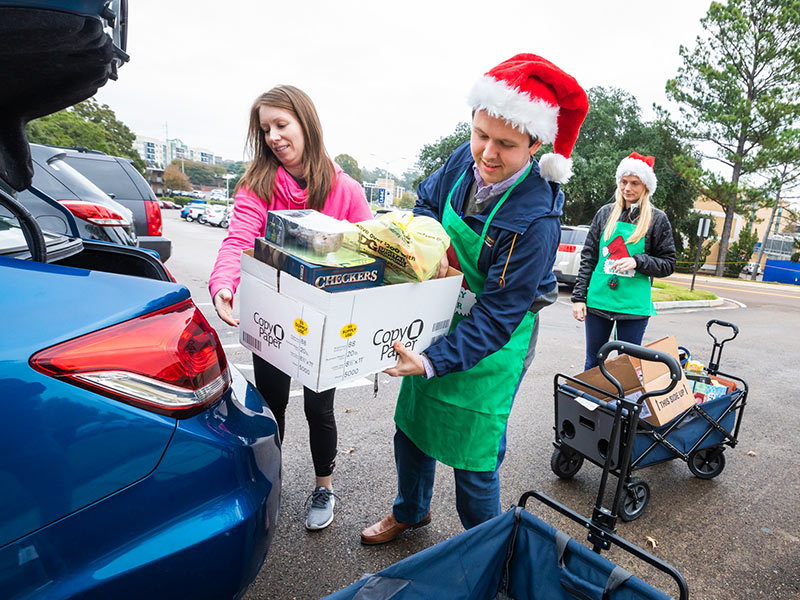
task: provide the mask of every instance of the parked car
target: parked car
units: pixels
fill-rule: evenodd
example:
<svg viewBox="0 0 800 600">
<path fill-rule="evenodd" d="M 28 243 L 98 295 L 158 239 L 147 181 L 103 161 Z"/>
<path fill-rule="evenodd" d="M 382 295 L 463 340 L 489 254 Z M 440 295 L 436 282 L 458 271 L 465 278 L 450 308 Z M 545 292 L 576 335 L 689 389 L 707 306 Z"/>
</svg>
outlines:
<svg viewBox="0 0 800 600">
<path fill-rule="evenodd" d="M 762 269 L 760 264 L 758 265 L 754 262 L 748 262 L 742 270 L 742 273 L 746 275 L 752 275 L 753 270 L 757 268 L 757 275 L 762 275 Z"/>
<path fill-rule="evenodd" d="M 228 227 L 233 210 L 232 206 L 228 207 L 221 205 L 209 205 L 204 216 L 205 222 L 210 225 L 226 228 Z"/>
<path fill-rule="evenodd" d="M 196 220 L 201 223 L 205 223 L 205 214 L 208 206 L 205 204 L 191 204 L 184 207 L 181 212 L 181 217 L 186 219 L 189 223 Z"/>
<path fill-rule="evenodd" d="M 181 208 L 181 206 L 171 201 L 162 199 L 159 202 L 159 203 L 162 209 L 177 209 Z"/>
<path fill-rule="evenodd" d="M 209 199 L 212 200 L 223 201 L 226 199 L 226 195 L 225 190 L 219 189 L 215 189 L 210 192 Z"/>
<path fill-rule="evenodd" d="M 133 224 L 133 214 L 129 209 L 116 202 L 68 164 L 65 160 L 66 153 L 62 150 L 31 143 L 30 152 L 34 169 L 32 186 L 19 193 L 18 198 L 35 217 L 41 228 L 47 231 L 64 234 L 71 233 L 64 211 L 41 198 L 37 191 L 59 201 L 75 218 L 79 236 L 86 239 L 93 239 L 133 246 L 137 245 L 137 238 Z"/>
<path fill-rule="evenodd" d="M 52 0 L 48 3 L 0 0 L 0 39 L 16 42 L 0 46 L 0 70 L 12 83 L 0 89 L 4 126 L 0 135 L 0 202 L 9 216 L 0 217 L 0 279 L 6 292 L 0 295 L 0 389 L 4 423 L 0 449 L 0 598 L 191 598 L 195 599 L 240 598 L 262 565 L 275 530 L 281 484 L 278 427 L 260 395 L 226 359 L 218 338 L 183 286 L 174 282 L 160 260 L 143 249 L 45 232 L 13 194 L 31 185 L 30 150 L 23 133 L 27 119 L 53 112 L 93 95 L 124 59 L 125 0 Z M 73 214 L 64 211 L 71 232 L 76 230 Z M 56 211 L 64 207 L 49 199 Z"/>
<path fill-rule="evenodd" d="M 129 158 L 113 156 L 97 151 L 79 147 L 64 149 L 65 161 L 81 173 L 112 198 L 132 211 L 136 233 L 141 247 L 156 251 L 164 263 L 171 255 L 171 241 L 162 235 L 162 223 L 161 208 L 157 198 L 148 183 L 135 167 Z"/>
<path fill-rule="evenodd" d="M 561 225 L 561 236 L 555 263 L 554 264 L 553 271 L 558 282 L 574 287 L 580 267 L 581 254 L 589 229 L 587 225 L 573 226 Z"/>
</svg>

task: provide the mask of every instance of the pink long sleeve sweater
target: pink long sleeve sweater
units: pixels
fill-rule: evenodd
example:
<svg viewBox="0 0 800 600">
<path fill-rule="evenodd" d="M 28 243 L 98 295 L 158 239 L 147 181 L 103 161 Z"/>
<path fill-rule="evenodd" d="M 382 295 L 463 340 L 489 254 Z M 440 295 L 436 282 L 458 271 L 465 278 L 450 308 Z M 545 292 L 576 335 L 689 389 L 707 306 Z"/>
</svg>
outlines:
<svg viewBox="0 0 800 600">
<path fill-rule="evenodd" d="M 264 236 L 268 210 L 301 209 L 306 208 L 306 193 L 283 168 L 279 167 L 276 177 L 275 188 L 269 204 L 254 193 L 244 187 L 240 188 L 235 197 L 233 214 L 227 236 L 222 243 L 209 280 L 209 290 L 212 298 L 222 289 L 228 288 L 234 294 L 240 281 L 240 256 L 245 249 L 253 248 L 255 237 Z M 361 186 L 334 164 L 336 172 L 335 182 L 321 212 L 340 220 L 355 222 L 371 219 L 372 214 Z"/>
</svg>

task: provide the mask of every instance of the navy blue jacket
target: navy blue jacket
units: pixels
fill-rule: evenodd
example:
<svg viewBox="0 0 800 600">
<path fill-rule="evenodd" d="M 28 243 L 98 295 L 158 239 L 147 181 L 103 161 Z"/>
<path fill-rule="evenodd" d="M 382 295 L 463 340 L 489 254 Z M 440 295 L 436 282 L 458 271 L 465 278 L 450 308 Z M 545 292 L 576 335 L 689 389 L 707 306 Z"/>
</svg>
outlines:
<svg viewBox="0 0 800 600">
<path fill-rule="evenodd" d="M 470 369 L 482 359 L 502 348 L 530 309 L 539 310 L 534 301 L 545 295 L 552 296 L 558 285 L 552 271 L 560 238 L 560 225 L 564 196 L 558 184 L 545 181 L 540 175 L 536 159 L 528 175 L 512 192 L 492 219 L 479 259 L 478 267 L 487 277 L 484 289 L 471 311 L 471 316 L 461 322 L 453 332 L 431 345 L 425 352 L 438 376 Z M 431 216 L 441 222 L 448 193 L 465 170 L 467 174 L 453 193 L 452 204 L 456 213 L 460 215 L 467 195 L 475 180 L 472 169 L 474 162 L 468 141 L 456 150 L 443 166 L 420 184 L 414 214 Z M 480 214 L 464 217 L 464 221 L 480 236 L 491 209 L 487 207 Z M 501 288 L 499 283 L 515 233 L 517 237 L 505 274 L 505 286 Z M 499 198 L 489 202 L 492 207 Z"/>
</svg>

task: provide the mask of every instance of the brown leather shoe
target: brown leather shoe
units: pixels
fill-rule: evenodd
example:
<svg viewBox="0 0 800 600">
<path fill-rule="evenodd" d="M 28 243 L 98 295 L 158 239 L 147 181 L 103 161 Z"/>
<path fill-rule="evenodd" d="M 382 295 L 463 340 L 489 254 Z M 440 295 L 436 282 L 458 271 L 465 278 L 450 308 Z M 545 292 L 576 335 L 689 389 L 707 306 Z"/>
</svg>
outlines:
<svg viewBox="0 0 800 600">
<path fill-rule="evenodd" d="M 427 515 L 420 521 L 414 524 L 403 523 L 396 520 L 392 513 L 361 532 L 361 543 L 365 545 L 375 545 L 387 543 L 395 539 L 405 530 L 419 528 L 428 525 L 431 520 L 430 510 Z"/>
</svg>

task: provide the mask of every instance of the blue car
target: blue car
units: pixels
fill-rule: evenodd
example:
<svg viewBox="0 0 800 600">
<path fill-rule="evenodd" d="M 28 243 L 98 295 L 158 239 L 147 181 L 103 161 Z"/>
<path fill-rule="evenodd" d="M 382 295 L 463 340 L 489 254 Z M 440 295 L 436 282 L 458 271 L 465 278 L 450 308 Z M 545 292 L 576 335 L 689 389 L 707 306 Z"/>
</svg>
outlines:
<svg viewBox="0 0 800 600">
<path fill-rule="evenodd" d="M 32 51 L 0 44 L 0 73 L 12 64 L 28 77 L 15 82 L 40 89 L 15 105 L 14 84 L 0 91 L 5 126 L 0 135 L 0 247 L 0 398 L 3 426 L 0 441 L 0 599 L 240 598 L 264 562 L 276 526 L 281 484 L 281 458 L 277 424 L 259 394 L 233 366 L 228 364 L 216 333 L 192 301 L 187 288 L 174 282 L 157 257 L 141 249 L 79 238 L 73 215 L 63 208 L 68 235 L 45 233 L 14 194 L 30 185 L 30 158 L 24 138 L 24 122 L 82 100 L 115 75 L 116 43 L 125 36 L 116 30 L 122 21 L 101 10 L 123 10 L 124 2 L 0 2 L 0 39 L 9 39 L 18 27 L 37 23 L 42 34 L 32 42 Z M 49 65 L 57 56 L 38 49 L 48 26 L 54 28 L 53 40 L 59 39 L 61 78 L 31 81 L 54 74 Z M 77 6 L 75 11 L 49 11 L 48 6 Z M 82 36 L 93 34 L 103 37 L 87 42 Z"/>
</svg>

